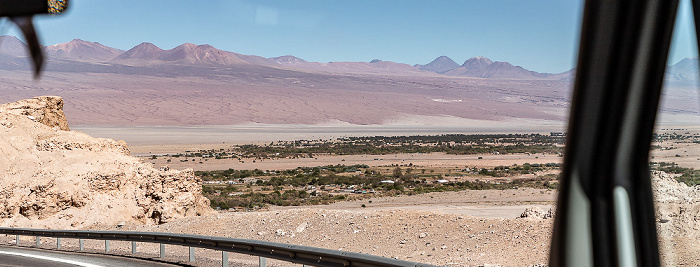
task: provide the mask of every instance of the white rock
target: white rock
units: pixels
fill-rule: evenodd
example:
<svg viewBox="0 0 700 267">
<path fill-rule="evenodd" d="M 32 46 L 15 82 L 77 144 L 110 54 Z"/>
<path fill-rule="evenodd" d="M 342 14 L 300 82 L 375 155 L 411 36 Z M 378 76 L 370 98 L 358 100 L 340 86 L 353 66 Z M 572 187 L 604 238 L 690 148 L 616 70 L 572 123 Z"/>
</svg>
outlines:
<svg viewBox="0 0 700 267">
<path fill-rule="evenodd" d="M 307 222 L 305 222 L 301 223 L 296 229 L 296 232 L 299 233 L 303 232 L 306 228 L 307 226 Z"/>
</svg>

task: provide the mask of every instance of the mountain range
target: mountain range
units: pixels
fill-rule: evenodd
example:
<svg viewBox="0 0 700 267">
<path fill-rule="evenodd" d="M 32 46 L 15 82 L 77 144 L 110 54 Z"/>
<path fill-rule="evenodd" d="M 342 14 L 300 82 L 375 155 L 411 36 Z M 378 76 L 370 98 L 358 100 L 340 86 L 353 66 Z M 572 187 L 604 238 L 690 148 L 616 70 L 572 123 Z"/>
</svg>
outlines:
<svg viewBox="0 0 700 267">
<path fill-rule="evenodd" d="M 209 45 L 198 45 L 186 43 L 169 50 L 164 50 L 151 43 L 144 42 L 126 51 L 106 46 L 96 42 L 92 42 L 75 39 L 70 42 L 46 46 L 45 50 L 49 61 L 57 61 L 64 67 L 71 65 L 68 69 L 72 69 L 76 63 L 99 64 L 102 71 L 108 71 L 105 66 L 110 65 L 119 68 L 125 66 L 153 66 L 158 65 L 203 66 L 215 68 L 246 65 L 251 66 L 260 66 L 304 71 L 361 74 L 415 75 L 430 76 L 437 74 L 448 76 L 499 79 L 560 79 L 567 80 L 568 76 L 540 73 L 515 66 L 507 62 L 494 62 L 484 57 L 477 57 L 471 58 L 459 65 L 451 59 L 445 56 L 440 56 L 428 64 L 411 66 L 406 64 L 376 59 L 369 62 L 331 62 L 327 63 L 309 62 L 297 57 L 290 55 L 268 58 L 251 55 L 245 55 L 221 50 Z M 14 36 L 0 36 L 0 55 L 7 59 L 26 57 L 26 45 Z M 17 64 L 10 64 L 14 70 Z M 87 68 L 81 67 L 77 69 L 83 70 Z"/>
<path fill-rule="evenodd" d="M 79 39 L 75 39 L 70 42 L 46 46 L 45 51 L 49 61 L 57 61 L 61 66 L 75 69 L 75 63 L 100 64 L 100 72 L 110 72 L 109 65 L 121 69 L 125 66 L 154 66 L 158 65 L 203 66 L 215 68 L 247 65 L 316 72 L 363 74 L 418 75 L 422 76 L 438 74 L 448 76 L 496 79 L 539 80 L 558 80 L 569 81 L 573 80 L 575 69 L 555 74 L 537 72 L 506 62 L 495 62 L 485 57 L 472 57 L 460 65 L 447 56 L 440 56 L 426 64 L 411 65 L 375 59 L 370 62 L 332 62 L 326 63 L 312 62 L 290 55 L 268 58 L 252 55 L 247 55 L 221 50 L 209 45 L 198 45 L 186 43 L 169 50 L 162 49 L 152 43 L 144 42 L 126 51 Z M 3 60 L 0 64 L 0 69 L 20 69 L 28 63 L 20 59 L 26 57 L 26 45 L 15 36 L 0 36 L 0 56 Z M 668 67 L 666 79 L 672 81 L 700 81 L 698 73 L 698 58 L 686 58 Z M 91 69 L 83 66 L 76 69 L 83 71 Z"/>
</svg>

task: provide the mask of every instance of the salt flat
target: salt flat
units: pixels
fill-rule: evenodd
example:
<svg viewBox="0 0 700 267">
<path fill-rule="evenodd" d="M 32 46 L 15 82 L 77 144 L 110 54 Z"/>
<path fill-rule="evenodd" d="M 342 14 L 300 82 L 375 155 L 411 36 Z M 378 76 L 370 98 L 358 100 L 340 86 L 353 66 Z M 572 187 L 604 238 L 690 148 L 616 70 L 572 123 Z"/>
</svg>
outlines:
<svg viewBox="0 0 700 267">
<path fill-rule="evenodd" d="M 134 153 L 167 153 L 180 152 L 196 148 L 201 149 L 220 147 L 224 144 L 242 144 L 265 143 L 282 140 L 288 141 L 299 140 L 325 140 L 343 137 L 378 136 L 394 136 L 460 134 L 509 133 L 538 133 L 563 132 L 565 127 L 562 122 L 552 121 L 520 119 L 516 120 L 494 121 L 473 120 L 457 118 L 431 117 L 417 117 L 426 124 L 403 124 L 359 125 L 344 123 L 335 123 L 311 125 L 295 124 L 261 124 L 251 123 L 235 125 L 191 126 L 105 126 L 83 125 L 72 126 L 72 129 L 86 133 L 92 136 L 126 141 Z M 441 119 L 446 121 L 438 124 Z"/>
</svg>

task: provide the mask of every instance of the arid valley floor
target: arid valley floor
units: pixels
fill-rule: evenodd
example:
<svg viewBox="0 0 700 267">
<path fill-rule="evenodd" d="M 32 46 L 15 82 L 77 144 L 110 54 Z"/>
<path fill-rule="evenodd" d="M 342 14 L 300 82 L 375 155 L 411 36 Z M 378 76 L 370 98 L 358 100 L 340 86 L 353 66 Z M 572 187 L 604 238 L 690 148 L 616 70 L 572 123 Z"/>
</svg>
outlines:
<svg viewBox="0 0 700 267">
<path fill-rule="evenodd" d="M 556 177 L 561 159 L 561 137 L 548 137 L 549 133 L 518 135 L 522 140 L 541 140 L 531 146 L 518 147 L 509 134 L 496 138 L 470 135 L 425 136 L 397 145 L 392 143 L 407 137 L 363 137 L 348 147 L 341 143 L 330 142 L 330 150 L 345 151 L 369 142 L 386 142 L 381 147 L 364 147 L 379 150 L 379 154 L 297 153 L 297 146 L 308 141 L 279 141 L 266 144 L 223 143 L 166 145 L 155 143 L 127 146 L 126 142 L 92 137 L 69 129 L 62 111 L 63 99 L 55 97 L 40 97 L 0 106 L 0 177 L 3 181 L 0 225 L 6 227 L 149 231 L 193 234 L 262 240 L 350 251 L 446 266 L 543 266 L 547 263 L 556 194 Z M 674 177 L 694 176 L 695 171 L 681 168 L 699 168 L 700 158 L 697 128 L 659 129 L 651 159 L 658 170 L 666 170 L 675 161 L 684 173 L 670 174 L 654 171 L 657 218 L 663 261 L 668 267 L 699 262 L 700 190 L 678 182 Z M 363 188 L 332 184 L 316 187 L 324 178 L 351 182 L 387 178 L 397 182 L 365 184 Z M 219 265 L 220 253 L 200 250 L 195 266 Z M 535 152 L 450 154 L 454 146 L 471 151 L 475 148 L 497 148 L 502 151 L 541 151 Z M 157 245 L 139 244 L 139 257 L 154 260 L 157 256 Z M 399 149 L 442 149 L 447 152 L 415 153 L 383 153 Z M 111 249 L 116 255 L 130 252 L 128 243 L 114 241 Z M 254 257 L 236 256 L 231 259 L 233 265 L 255 265 Z M 247 207 L 229 207 L 227 203 L 241 203 L 245 195 L 260 198 L 259 202 L 248 202 Z M 268 205 L 266 196 L 291 196 L 291 199 L 278 199 L 284 206 Z M 88 252 L 98 252 L 104 243 L 88 241 Z M 77 250 L 76 240 L 65 240 L 62 247 L 67 250 Z M 168 253 L 181 256 L 187 248 L 171 246 Z M 0 236 L 3 245 L 17 245 L 12 236 Z M 306 179 L 311 182 L 285 184 L 286 179 Z M 173 256 L 167 260 L 187 264 L 185 257 Z M 42 247 L 50 248 L 55 241 L 45 237 Z M 467 145 L 454 138 L 477 138 Z M 269 261 L 270 266 L 290 266 L 285 262 Z M 430 142 L 446 139 L 454 140 L 440 146 Z M 22 238 L 19 245 L 31 247 L 29 238 Z M 324 141 L 308 148 L 325 147 Z M 255 154 L 270 149 L 272 154 Z M 481 146 L 478 140 L 492 140 Z M 322 205 L 313 203 L 319 199 L 325 199 Z M 280 180 L 275 176 L 290 173 Z"/>
<path fill-rule="evenodd" d="M 294 206 L 270 206 L 262 210 L 245 212 L 219 211 L 206 215 L 176 219 L 163 224 L 146 224 L 130 222 L 118 228 L 113 224 L 100 224 L 86 225 L 84 229 L 170 232 L 252 239 L 351 251 L 447 266 L 546 266 L 551 232 L 553 207 L 556 200 L 556 190 L 528 188 L 515 189 L 473 190 L 428 193 L 406 196 L 377 196 L 348 201 L 341 201 L 326 205 Z M 466 166 L 485 168 L 500 166 L 561 162 L 562 158 L 555 154 L 502 154 L 449 155 L 444 153 L 367 155 L 319 155 L 314 158 L 287 158 L 264 160 L 211 159 L 204 161 L 167 161 L 163 155 L 226 148 L 234 144 L 199 144 L 161 145 L 153 143 L 129 146 L 132 154 L 157 168 L 168 166 L 173 169 L 191 168 L 202 171 L 220 170 L 231 168 L 241 170 L 253 169 L 276 170 L 343 164 L 365 164 L 371 167 L 395 166 L 411 164 L 414 168 L 443 169 L 462 168 Z M 698 191 L 679 184 L 668 176 L 657 175 L 655 193 L 665 195 L 665 199 L 659 203 L 659 220 L 670 217 L 672 222 L 659 224 L 664 263 L 667 267 L 698 262 L 697 227 L 697 200 L 678 200 L 697 195 Z M 657 144 L 670 149 L 654 149 L 652 161 L 675 162 L 684 167 L 700 168 L 700 145 L 682 141 L 664 141 Z M 198 250 L 196 266 L 218 265 L 220 255 L 213 251 Z M 152 244 L 139 244 L 139 256 L 148 259 L 157 259 L 158 247 Z M 230 260 L 233 265 L 256 265 L 257 258 L 237 255 Z M 112 242 L 113 253 L 128 255 L 131 245 L 126 242 Z M 97 241 L 87 241 L 88 251 L 98 252 L 104 245 Z M 184 247 L 168 247 L 168 253 L 175 255 L 186 255 Z M 62 245 L 69 250 L 77 250 L 77 242 L 69 240 Z M 267 263 L 273 266 L 293 266 L 287 263 L 272 260 Z M 173 256 L 171 261 L 187 263 L 186 256 Z M 679 215 L 679 210 L 690 210 L 690 215 Z M 46 238 L 44 247 L 49 248 L 53 241 Z M 3 243 L 13 243 L 12 237 L 6 237 Z M 32 244 L 32 240 L 23 239 L 24 244 Z M 678 130 L 658 131 L 672 133 Z"/>
</svg>

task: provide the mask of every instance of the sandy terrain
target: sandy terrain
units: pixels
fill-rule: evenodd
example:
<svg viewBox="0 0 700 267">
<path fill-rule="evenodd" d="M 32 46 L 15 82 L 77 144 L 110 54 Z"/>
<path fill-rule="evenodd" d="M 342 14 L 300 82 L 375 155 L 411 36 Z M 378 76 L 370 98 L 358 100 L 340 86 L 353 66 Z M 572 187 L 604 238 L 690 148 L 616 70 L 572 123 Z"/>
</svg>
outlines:
<svg viewBox="0 0 700 267">
<path fill-rule="evenodd" d="M 660 162 L 673 162 L 677 163 L 681 167 L 689 168 L 700 169 L 700 144 L 690 143 L 675 143 L 665 142 L 660 145 L 665 146 L 672 146 L 676 149 L 666 150 L 654 150 L 652 153 L 652 157 L 649 161 Z"/>
<path fill-rule="evenodd" d="M 143 147 L 156 153 L 182 151 L 177 147 L 210 146 L 219 146 L 223 143 L 230 144 L 267 143 L 272 141 L 315 140 L 321 139 L 325 140 L 343 137 L 376 136 L 398 136 L 454 134 L 509 133 L 535 133 L 548 134 L 552 132 L 563 132 L 565 128 L 563 123 L 543 120 L 521 119 L 513 119 L 497 121 L 472 120 L 446 116 L 420 116 L 412 115 L 395 122 L 379 125 L 358 125 L 339 122 L 311 125 L 273 124 L 248 123 L 237 125 L 194 126 L 133 126 L 129 127 L 109 126 L 71 125 L 74 129 L 97 137 L 124 140 L 137 152 L 146 151 L 138 148 Z"/>
<path fill-rule="evenodd" d="M 14 101 L 39 95 L 58 95 L 67 100 L 65 111 L 72 125 L 111 126 L 143 126 L 148 125 L 183 126 L 206 125 L 235 125 L 249 123 L 280 124 L 305 124 L 312 125 L 340 121 L 357 125 L 368 124 L 382 124 L 405 120 L 407 116 L 451 117 L 491 121 L 508 121 L 514 119 L 534 119 L 560 122 L 566 119 L 570 83 L 562 81 L 537 81 L 491 80 L 471 78 L 421 77 L 363 75 L 342 75 L 299 72 L 268 68 L 264 69 L 244 67 L 205 73 L 187 73 L 143 74 L 52 72 L 49 65 L 49 71 L 45 72 L 41 83 L 34 83 L 30 75 L 22 76 L 16 72 L 0 71 L 0 103 Z"/>
<path fill-rule="evenodd" d="M 416 168 L 425 167 L 477 167 L 509 166 L 514 164 L 533 163 L 560 163 L 563 159 L 557 155 L 547 154 L 528 155 L 524 154 L 500 155 L 487 154 L 473 155 L 453 155 L 442 153 L 431 153 L 427 154 L 400 154 L 378 155 L 346 155 L 342 156 L 332 155 L 320 155 L 314 158 L 257 160 L 245 159 L 243 163 L 235 159 L 208 159 L 200 164 L 199 158 L 195 161 L 180 162 L 181 158 L 171 158 L 171 163 L 164 157 L 154 160 L 147 157 L 143 158 L 144 162 L 152 162 L 156 167 L 167 166 L 177 169 L 191 168 L 195 170 L 223 170 L 231 168 L 241 170 L 251 170 L 255 169 L 266 170 L 280 170 L 293 169 L 299 167 L 311 167 L 342 164 L 346 165 L 365 164 L 371 167 L 393 165 L 391 164 L 404 165 L 413 164 Z"/>
<path fill-rule="evenodd" d="M 187 233 L 262 240 L 358 252 L 413 261 L 449 266 L 474 266 L 486 264 L 500 264 L 506 266 L 526 266 L 546 263 L 552 219 L 517 219 L 483 218 L 455 214 L 399 210 L 375 212 L 371 211 L 345 211 L 308 209 L 302 208 L 293 210 L 252 213 L 227 213 L 202 217 L 195 220 L 180 221 L 156 227 L 126 226 L 125 230 Z M 216 266 L 221 252 L 198 250 L 196 266 Z M 153 258 L 157 255 L 157 245 L 139 244 L 140 255 Z M 253 266 L 258 263 L 255 258 L 231 255 L 231 262 Z M 130 251 L 129 242 L 111 242 L 112 251 Z M 168 246 L 167 250 L 169 255 L 187 255 L 184 247 Z M 105 243 L 98 241 L 93 241 L 86 245 L 94 251 L 101 249 Z M 63 239 L 62 246 L 75 248 L 77 242 Z M 298 264 L 280 263 L 272 266 L 299 266 Z M 185 262 L 184 257 L 180 256 L 170 260 Z M 3 237 L 5 244 L 12 242 L 11 237 Z M 97 228 L 105 231 L 114 227 Z M 21 241 L 31 244 L 31 239 Z M 48 243 L 54 240 L 44 239 Z"/>
<path fill-rule="evenodd" d="M 660 146 L 664 149 L 652 149 L 650 162 L 676 162 L 680 167 L 700 169 L 700 145 L 687 140 L 675 140 L 673 141 L 668 141 L 652 144 Z M 670 134 L 675 133 L 685 135 L 693 135 L 700 134 L 700 126 L 676 125 L 667 125 L 663 126 L 657 126 L 656 133 L 665 134 L 663 133 Z"/>
<path fill-rule="evenodd" d="M 432 193 L 408 196 L 394 197 L 382 197 L 351 201 L 338 202 L 327 205 L 311 206 L 317 209 L 358 211 L 385 211 L 399 209 L 419 211 L 427 211 L 466 215 L 487 218 L 517 218 L 528 207 L 538 207 L 546 211 L 553 207 L 556 200 L 556 190 L 522 188 L 520 189 L 465 191 Z M 272 210 L 283 210 L 293 209 L 297 207 L 272 207 Z"/>
</svg>

